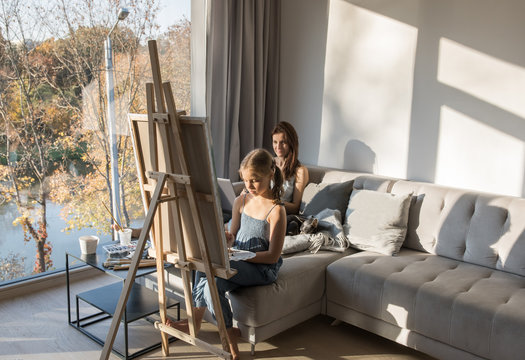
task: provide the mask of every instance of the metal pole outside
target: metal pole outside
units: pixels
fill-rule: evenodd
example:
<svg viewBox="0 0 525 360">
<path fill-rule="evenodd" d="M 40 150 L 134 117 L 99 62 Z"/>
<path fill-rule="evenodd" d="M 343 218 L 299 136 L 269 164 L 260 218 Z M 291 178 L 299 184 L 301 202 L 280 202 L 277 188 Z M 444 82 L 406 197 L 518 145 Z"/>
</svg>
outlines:
<svg viewBox="0 0 525 360">
<path fill-rule="evenodd" d="M 106 77 L 106 84 L 108 107 L 108 111 L 107 115 L 108 121 L 108 129 L 110 145 L 111 191 L 112 212 L 114 217 L 118 222 L 120 224 L 122 224 L 120 217 L 120 197 L 119 184 L 118 161 L 118 155 L 115 117 L 115 104 L 114 87 L 113 72 L 112 49 L 110 35 L 112 31 L 109 32 L 105 42 Z M 113 232 L 113 238 L 116 239 L 116 229 Z"/>
</svg>

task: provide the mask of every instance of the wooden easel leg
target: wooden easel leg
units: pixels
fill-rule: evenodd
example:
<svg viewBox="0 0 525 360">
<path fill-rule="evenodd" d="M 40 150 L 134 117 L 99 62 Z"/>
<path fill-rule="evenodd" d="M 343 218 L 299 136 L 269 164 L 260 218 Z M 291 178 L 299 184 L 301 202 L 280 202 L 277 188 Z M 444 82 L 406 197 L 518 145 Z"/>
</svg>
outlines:
<svg viewBox="0 0 525 360">
<path fill-rule="evenodd" d="M 160 318 L 162 323 L 166 323 L 167 318 L 166 297 L 165 288 L 164 265 L 163 248 L 162 239 L 159 237 L 157 237 L 155 242 L 156 260 L 157 276 L 158 290 L 159 308 L 159 312 Z M 169 356 L 169 347 L 168 334 L 161 332 L 162 351 L 164 356 Z"/>
<path fill-rule="evenodd" d="M 195 320 L 195 313 L 193 305 L 192 292 L 190 277 L 190 270 L 184 269 L 180 271 L 183 283 L 185 298 L 186 310 L 188 321 L 189 333 L 192 337 L 196 337 L 197 335 Z"/>
</svg>

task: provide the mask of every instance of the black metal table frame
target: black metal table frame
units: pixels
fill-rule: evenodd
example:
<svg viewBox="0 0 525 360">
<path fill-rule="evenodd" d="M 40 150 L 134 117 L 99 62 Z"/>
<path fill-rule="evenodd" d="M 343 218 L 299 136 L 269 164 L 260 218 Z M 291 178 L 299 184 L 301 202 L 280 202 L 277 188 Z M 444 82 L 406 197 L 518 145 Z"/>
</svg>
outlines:
<svg viewBox="0 0 525 360">
<path fill-rule="evenodd" d="M 86 258 L 79 257 L 66 251 L 66 283 L 67 293 L 68 321 L 69 325 L 81 332 L 102 346 L 106 342 L 90 332 L 86 328 L 88 326 L 112 317 L 113 314 L 109 311 L 103 309 L 93 301 L 86 301 L 82 296 L 98 289 L 98 288 L 78 294 L 76 294 L 76 320 L 71 320 L 71 304 L 69 256 L 70 256 L 109 275 L 119 277 L 124 283 L 126 271 L 119 270 L 118 272 L 109 269 L 105 269 L 95 264 L 91 260 L 97 259 L 98 256 L 102 256 L 102 245 L 98 246 L 96 255 L 84 255 Z M 159 342 L 130 354 L 128 352 L 128 324 L 134 321 L 148 316 L 158 312 L 158 310 L 145 313 L 141 316 L 136 316 L 128 322 L 127 306 L 125 307 L 122 322 L 124 326 L 124 338 L 125 354 L 114 348 L 111 350 L 120 357 L 127 360 L 135 358 L 155 349 L 160 347 L 162 343 Z M 80 318 L 79 311 L 79 300 L 81 300 L 101 311 Z M 180 303 L 172 299 L 167 299 L 167 308 L 177 306 L 177 319 L 180 319 Z M 139 268 L 136 275 L 138 277 L 155 272 L 156 268 Z M 152 291 L 138 284 L 134 284 L 133 289 L 136 286 Z M 176 340 L 176 337 L 170 337 L 169 342 Z M 103 288 L 112 285 L 107 285 L 100 288 Z M 154 299 L 159 299 L 156 295 Z"/>
</svg>

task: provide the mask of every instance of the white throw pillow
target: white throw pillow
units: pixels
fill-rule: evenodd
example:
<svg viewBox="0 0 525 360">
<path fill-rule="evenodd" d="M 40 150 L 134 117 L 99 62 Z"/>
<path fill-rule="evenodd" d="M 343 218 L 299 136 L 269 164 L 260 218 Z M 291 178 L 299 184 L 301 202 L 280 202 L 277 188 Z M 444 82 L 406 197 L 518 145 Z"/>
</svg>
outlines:
<svg viewBox="0 0 525 360">
<path fill-rule="evenodd" d="M 354 190 L 351 194 L 345 216 L 344 231 L 352 247 L 362 250 L 367 250 L 377 252 L 388 255 L 394 255 L 398 253 L 404 241 L 406 235 L 409 210 L 412 194 L 398 195 L 368 190 Z"/>
</svg>

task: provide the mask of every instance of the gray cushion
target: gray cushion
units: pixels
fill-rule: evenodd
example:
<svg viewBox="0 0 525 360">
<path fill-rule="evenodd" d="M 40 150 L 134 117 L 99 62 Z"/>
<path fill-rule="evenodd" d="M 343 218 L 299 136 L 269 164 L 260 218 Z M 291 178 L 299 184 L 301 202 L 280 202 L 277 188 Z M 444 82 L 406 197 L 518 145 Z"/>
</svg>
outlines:
<svg viewBox="0 0 525 360">
<path fill-rule="evenodd" d="M 368 190 L 354 190 L 350 198 L 346 211 L 344 228 L 345 234 L 350 242 L 352 247 L 362 250 L 368 250 L 377 252 L 388 255 L 395 255 L 401 247 L 406 235 L 411 194 L 398 195 Z"/>
<path fill-rule="evenodd" d="M 339 210 L 341 214 L 344 214 L 347 206 L 349 197 L 352 190 L 353 180 L 352 180 L 341 183 L 321 183 L 319 184 L 311 183 L 307 185 L 304 191 L 302 199 L 300 213 L 306 216 L 314 216 L 325 209 Z"/>
</svg>

